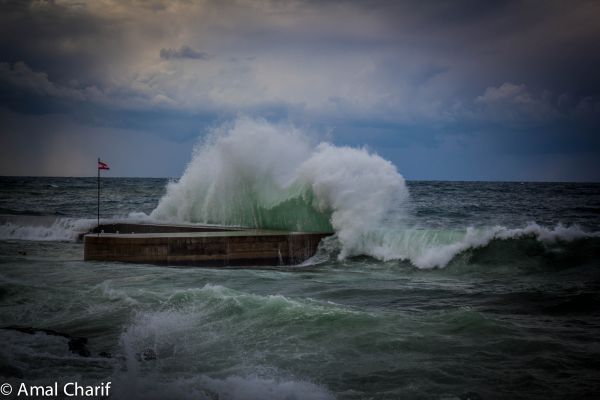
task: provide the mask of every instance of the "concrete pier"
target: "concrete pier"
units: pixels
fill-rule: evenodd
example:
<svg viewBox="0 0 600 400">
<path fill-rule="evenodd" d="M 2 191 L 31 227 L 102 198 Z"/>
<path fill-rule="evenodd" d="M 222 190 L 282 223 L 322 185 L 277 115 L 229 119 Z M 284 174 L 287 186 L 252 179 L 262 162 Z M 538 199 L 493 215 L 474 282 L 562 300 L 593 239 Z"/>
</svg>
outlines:
<svg viewBox="0 0 600 400">
<path fill-rule="evenodd" d="M 272 266 L 298 264 L 314 255 L 321 240 L 332 233 L 288 232 L 205 226 L 151 225 L 147 224 L 111 224 L 115 226 L 100 225 L 101 234 L 91 233 L 84 236 L 84 260 L 114 261 L 171 265 L 216 266 Z"/>
</svg>

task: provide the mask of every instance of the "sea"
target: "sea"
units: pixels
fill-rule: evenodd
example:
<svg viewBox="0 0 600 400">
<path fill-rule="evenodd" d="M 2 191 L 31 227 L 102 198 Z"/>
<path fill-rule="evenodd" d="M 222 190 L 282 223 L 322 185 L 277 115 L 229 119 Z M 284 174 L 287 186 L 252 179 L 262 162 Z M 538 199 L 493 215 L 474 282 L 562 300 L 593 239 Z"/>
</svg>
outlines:
<svg viewBox="0 0 600 400">
<path fill-rule="evenodd" d="M 109 399 L 587 399 L 600 397 L 600 183 L 468 182 L 406 181 L 394 166 L 368 150 L 311 143 L 294 132 L 282 138 L 265 128 L 250 141 L 265 140 L 253 149 L 233 130 L 199 144 L 183 176 L 170 179 L 101 177 L 101 221 L 203 223 L 280 229 L 334 232 L 310 260 L 290 267 L 244 268 L 173 267 L 113 262 L 84 262 L 81 235 L 96 225 L 97 178 L 0 177 L 0 382 L 12 385 L 14 397 L 20 385 L 111 384 Z M 296 139 L 293 153 L 280 152 Z M 85 338 L 85 350 L 77 346 L 77 338 Z M 270 157 L 275 151 L 286 163 Z"/>
</svg>

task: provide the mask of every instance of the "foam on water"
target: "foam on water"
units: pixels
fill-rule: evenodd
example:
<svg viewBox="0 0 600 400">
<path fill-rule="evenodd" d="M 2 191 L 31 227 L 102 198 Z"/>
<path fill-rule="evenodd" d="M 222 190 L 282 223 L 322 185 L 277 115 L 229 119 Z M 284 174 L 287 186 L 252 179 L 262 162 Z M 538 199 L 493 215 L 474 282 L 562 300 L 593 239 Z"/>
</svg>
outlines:
<svg viewBox="0 0 600 400">
<path fill-rule="evenodd" d="M 553 228 L 544 227 L 534 223 L 529 223 L 526 227 L 512 229 L 501 226 L 486 228 L 478 228 L 469 227 L 464 231 L 437 231 L 417 229 L 407 229 L 400 231 L 383 231 L 375 232 L 367 238 L 365 245 L 365 253 L 381 260 L 407 260 L 417 267 L 423 269 L 440 268 L 445 267 L 458 255 L 470 249 L 482 248 L 495 241 L 517 240 L 521 239 L 532 238 L 544 244 L 554 244 L 558 242 L 571 242 L 577 240 L 600 237 L 600 232 L 587 232 L 576 226 L 567 227 L 560 224 Z"/>
<path fill-rule="evenodd" d="M 81 233 L 84 233 L 96 226 L 96 220 L 92 219 L 58 218 L 49 223 L 45 218 L 38 222 L 30 218 L 26 221 L 18 221 L 14 218 L 13 221 L 0 224 L 0 240 L 21 240 L 44 241 L 75 241 Z"/>
<path fill-rule="evenodd" d="M 330 308 L 334 310 L 340 307 L 322 305 L 315 301 L 297 301 L 278 295 L 262 296 L 238 291 L 219 285 L 207 284 L 200 288 L 175 291 L 163 304 L 160 310 L 138 310 L 120 337 L 120 345 L 124 360 L 124 370 L 119 370 L 116 381 L 123 381 L 115 398 L 192 398 L 209 399 L 213 398 L 232 399 L 334 399 L 327 389 L 314 383 L 305 381 L 271 367 L 263 367 L 261 353 L 244 352 L 245 344 L 256 335 L 263 336 L 268 329 L 256 329 L 257 324 L 266 327 L 271 325 L 274 319 L 289 320 L 281 315 L 289 312 L 302 314 L 309 313 L 326 314 Z M 234 343 L 218 334 L 225 327 L 237 338 Z M 177 377 L 169 384 L 158 384 L 166 375 Z M 180 371 L 178 366 L 185 360 L 184 364 L 193 366 L 192 370 Z M 209 366 L 216 372 L 211 375 L 200 373 Z"/>
</svg>

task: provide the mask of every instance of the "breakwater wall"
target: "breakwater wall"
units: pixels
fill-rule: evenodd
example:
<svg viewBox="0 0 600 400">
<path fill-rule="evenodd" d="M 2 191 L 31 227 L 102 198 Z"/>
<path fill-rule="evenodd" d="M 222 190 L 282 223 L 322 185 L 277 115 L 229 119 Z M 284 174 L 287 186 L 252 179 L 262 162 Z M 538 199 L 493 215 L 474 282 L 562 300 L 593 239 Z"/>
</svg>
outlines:
<svg viewBox="0 0 600 400">
<path fill-rule="evenodd" d="M 84 236 L 84 260 L 113 261 L 170 265 L 211 266 L 272 266 L 298 264 L 314 255 L 321 240 L 332 233 L 290 232 L 258 230 L 205 226 L 152 225 L 141 224 L 121 224 L 117 227 L 100 226 L 101 233 L 91 233 Z M 182 226 L 185 230 L 178 230 Z"/>
</svg>

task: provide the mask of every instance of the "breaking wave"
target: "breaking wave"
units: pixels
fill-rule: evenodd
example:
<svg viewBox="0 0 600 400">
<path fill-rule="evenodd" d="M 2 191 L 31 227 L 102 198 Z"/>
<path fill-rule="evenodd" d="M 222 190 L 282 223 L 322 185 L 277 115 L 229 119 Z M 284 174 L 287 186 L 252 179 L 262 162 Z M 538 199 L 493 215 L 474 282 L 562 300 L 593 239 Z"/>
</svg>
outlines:
<svg viewBox="0 0 600 400">
<path fill-rule="evenodd" d="M 166 193 L 149 217 L 164 221 L 220 224 L 269 229 L 308 231 L 335 231 L 335 245 L 322 245 L 326 252 L 335 253 L 339 259 L 357 255 L 367 255 L 383 261 L 405 260 L 422 269 L 445 267 L 458 255 L 470 249 L 482 248 L 497 240 L 535 238 L 541 243 L 577 240 L 598 235 L 585 232 L 576 226 L 548 228 L 532 223 L 523 228 L 512 229 L 500 226 L 446 231 L 414 228 L 415 224 L 406 211 L 409 194 L 403 178 L 391 163 L 364 149 L 337 147 L 328 143 L 314 145 L 306 135 L 291 127 L 274 125 L 262 120 L 240 118 L 217 129 L 195 149 L 192 159 L 179 181 L 168 184 Z"/>
<path fill-rule="evenodd" d="M 265 362 L 265 352 L 278 351 L 278 344 L 284 342 L 302 325 L 309 329 L 320 329 L 324 320 L 345 324 L 347 319 L 362 321 L 366 317 L 336 305 L 310 300 L 295 300 L 279 295 L 260 295 L 238 291 L 219 285 L 207 284 L 203 287 L 175 291 L 162 305 L 161 310 L 141 310 L 135 314 L 127 329 L 121 334 L 120 343 L 126 367 L 124 375 L 122 368 L 114 379 L 125 381 L 115 398 L 128 398 L 265 399 L 331 399 L 335 398 L 326 388 L 272 367 Z M 162 373 L 169 373 L 177 376 L 172 385 L 156 385 L 156 377 L 148 366 L 159 362 L 163 367 Z M 255 351 L 247 348 L 248 342 L 268 340 L 271 346 Z M 221 370 L 212 376 L 203 373 L 207 365 Z M 234 339 L 216 333 L 224 330 L 229 331 Z M 183 371 L 177 369 L 183 360 L 183 365 L 194 366 Z M 365 320 L 361 326 L 368 327 L 373 326 Z M 280 330 L 272 329 L 274 322 Z"/>
<path fill-rule="evenodd" d="M 391 163 L 364 149 L 337 147 L 328 143 L 313 145 L 310 139 L 294 128 L 273 125 L 263 120 L 241 118 L 216 130 L 195 150 L 192 160 L 179 181 L 168 184 L 167 192 L 150 216 L 159 220 L 182 222 L 195 222 L 298 231 L 335 231 L 342 245 L 341 257 L 352 255 L 362 236 L 379 226 L 385 221 L 401 215 L 397 210 L 409 195 L 403 178 Z"/>
<path fill-rule="evenodd" d="M 385 261 L 396 260 L 404 260 L 421 269 L 441 268 L 445 267 L 458 256 L 468 251 L 486 248 L 493 243 L 524 240 L 534 240 L 539 244 L 547 247 L 550 252 L 553 246 L 587 239 L 600 238 L 600 232 L 587 232 L 576 226 L 566 226 L 559 224 L 553 228 L 544 227 L 534 223 L 529 223 L 526 227 L 513 229 L 501 226 L 482 228 L 469 227 L 462 231 L 458 230 L 442 231 L 409 228 L 401 231 L 382 230 L 370 233 L 366 238 L 362 246 L 363 254 Z"/>
</svg>

